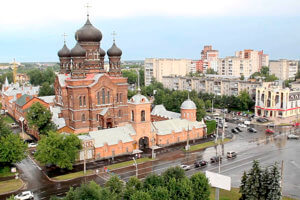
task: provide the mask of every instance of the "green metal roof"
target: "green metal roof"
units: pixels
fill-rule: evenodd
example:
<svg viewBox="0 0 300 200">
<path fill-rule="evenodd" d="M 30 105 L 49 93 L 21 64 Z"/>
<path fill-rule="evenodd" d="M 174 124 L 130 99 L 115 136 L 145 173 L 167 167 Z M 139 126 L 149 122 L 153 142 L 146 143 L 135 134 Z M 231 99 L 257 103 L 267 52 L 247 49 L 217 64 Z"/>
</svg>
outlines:
<svg viewBox="0 0 300 200">
<path fill-rule="evenodd" d="M 19 99 L 16 100 L 16 104 L 22 107 L 23 106 L 27 103 L 26 100 L 27 96 L 28 97 L 30 101 L 33 97 L 33 96 L 26 94 L 22 95 Z"/>
</svg>

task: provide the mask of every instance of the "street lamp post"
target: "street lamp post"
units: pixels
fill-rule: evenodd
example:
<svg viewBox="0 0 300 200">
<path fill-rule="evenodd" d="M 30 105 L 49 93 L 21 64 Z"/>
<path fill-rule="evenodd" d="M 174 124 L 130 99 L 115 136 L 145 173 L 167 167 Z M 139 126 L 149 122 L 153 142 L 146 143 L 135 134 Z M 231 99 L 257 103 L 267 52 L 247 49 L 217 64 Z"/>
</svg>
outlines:
<svg viewBox="0 0 300 200">
<path fill-rule="evenodd" d="M 138 179 L 138 168 L 137 163 L 134 157 L 133 158 L 134 164 L 136 168 L 136 176 Z"/>
<path fill-rule="evenodd" d="M 18 119 L 21 121 L 22 133 L 23 140 L 25 140 L 24 129 L 24 119 L 25 118 L 21 117 Z"/>
</svg>

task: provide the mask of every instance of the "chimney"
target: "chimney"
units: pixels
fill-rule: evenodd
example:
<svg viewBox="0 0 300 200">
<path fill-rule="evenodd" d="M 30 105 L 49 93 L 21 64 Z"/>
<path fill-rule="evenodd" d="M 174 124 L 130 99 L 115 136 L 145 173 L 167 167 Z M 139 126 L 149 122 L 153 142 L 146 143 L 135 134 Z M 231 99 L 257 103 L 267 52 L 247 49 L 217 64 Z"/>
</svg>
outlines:
<svg viewBox="0 0 300 200">
<path fill-rule="evenodd" d="M 30 100 L 30 96 L 27 96 L 26 98 L 26 102 L 28 102 Z"/>
<path fill-rule="evenodd" d="M 17 93 L 16 98 L 17 99 L 19 99 L 22 95 L 22 93 Z"/>
</svg>

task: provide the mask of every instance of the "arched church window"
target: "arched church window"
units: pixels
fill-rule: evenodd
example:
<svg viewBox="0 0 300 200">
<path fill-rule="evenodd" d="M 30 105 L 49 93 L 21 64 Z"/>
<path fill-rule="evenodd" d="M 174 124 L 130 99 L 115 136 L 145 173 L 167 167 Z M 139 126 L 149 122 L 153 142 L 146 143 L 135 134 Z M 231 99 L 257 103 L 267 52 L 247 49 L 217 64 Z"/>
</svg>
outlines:
<svg viewBox="0 0 300 200">
<path fill-rule="evenodd" d="M 134 121 L 134 111 L 132 109 L 131 114 L 131 121 Z"/>
<path fill-rule="evenodd" d="M 86 121 L 85 116 L 85 114 L 82 114 L 82 118 L 81 119 L 83 122 Z"/>
<path fill-rule="evenodd" d="M 100 92 L 97 92 L 97 104 L 100 105 Z"/>
<path fill-rule="evenodd" d="M 107 102 L 109 105 L 110 101 L 110 91 L 107 91 Z"/>
<path fill-rule="evenodd" d="M 145 111 L 143 109 L 141 112 L 141 121 L 145 121 Z"/>
<path fill-rule="evenodd" d="M 119 97 L 120 102 L 122 102 L 122 92 L 121 94 L 120 92 Z"/>
<path fill-rule="evenodd" d="M 102 92 L 102 104 L 105 104 L 105 89 L 103 87 Z"/>
<path fill-rule="evenodd" d="M 79 106 L 82 106 L 82 98 L 83 97 L 79 96 Z"/>
<path fill-rule="evenodd" d="M 74 120 L 74 116 L 72 112 L 71 113 L 71 120 L 73 121 Z"/>
<path fill-rule="evenodd" d="M 122 111 L 120 109 L 118 112 L 118 117 L 122 117 Z"/>
<path fill-rule="evenodd" d="M 87 97 L 83 96 L 83 106 L 86 106 L 86 98 Z"/>
</svg>

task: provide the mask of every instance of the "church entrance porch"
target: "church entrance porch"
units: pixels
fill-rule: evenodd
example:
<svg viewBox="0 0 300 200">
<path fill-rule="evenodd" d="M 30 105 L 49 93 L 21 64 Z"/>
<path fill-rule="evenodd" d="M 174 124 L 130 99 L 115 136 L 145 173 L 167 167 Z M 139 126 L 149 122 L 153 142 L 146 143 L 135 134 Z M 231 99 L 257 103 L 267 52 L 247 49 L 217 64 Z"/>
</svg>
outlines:
<svg viewBox="0 0 300 200">
<path fill-rule="evenodd" d="M 140 138 L 139 141 L 139 149 L 144 150 L 148 148 L 149 148 L 149 138 L 147 137 L 142 137 L 144 138 Z"/>
</svg>

